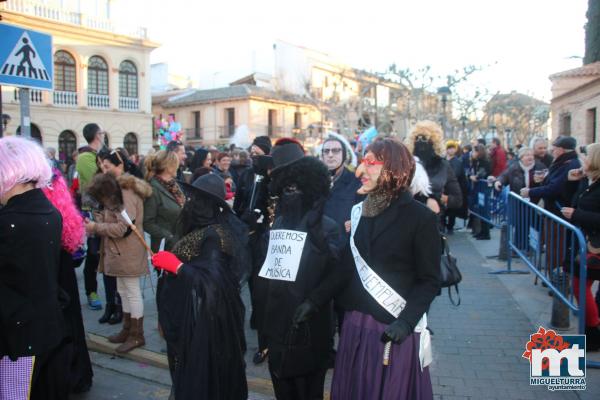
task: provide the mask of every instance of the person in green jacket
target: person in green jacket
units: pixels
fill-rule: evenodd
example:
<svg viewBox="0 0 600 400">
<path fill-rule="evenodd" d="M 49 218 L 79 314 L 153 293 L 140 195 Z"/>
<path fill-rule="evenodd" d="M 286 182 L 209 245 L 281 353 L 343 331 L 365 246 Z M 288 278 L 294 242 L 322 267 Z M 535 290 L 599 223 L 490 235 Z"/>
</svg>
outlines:
<svg viewBox="0 0 600 400">
<path fill-rule="evenodd" d="M 80 153 L 77 160 L 75 169 L 79 180 L 80 195 L 83 200 L 86 190 L 92 179 L 98 172 L 98 165 L 96 159 L 97 152 L 103 147 L 106 133 L 97 123 L 88 123 L 83 130 L 83 135 L 88 144 L 87 146 L 80 149 Z M 94 310 L 98 310 L 102 309 L 102 304 L 97 294 L 97 282 L 96 277 L 99 260 L 99 238 L 93 236 L 89 236 L 87 242 L 87 252 L 84 267 L 84 283 L 89 307 Z M 82 206 L 82 211 L 89 212 L 89 208 Z"/>
<path fill-rule="evenodd" d="M 144 201 L 144 230 L 150 235 L 152 252 L 157 253 L 160 249 L 161 241 L 165 239 L 164 250 L 169 252 L 176 243 L 178 239 L 176 228 L 179 216 L 186 199 L 176 179 L 180 161 L 176 153 L 168 150 L 161 150 L 146 157 L 144 163 L 146 171 L 146 177 L 152 188 L 152 195 Z M 158 305 L 165 279 L 169 279 L 165 274 L 161 273 L 162 270 L 156 269 L 158 276 L 156 295 L 156 301 Z M 174 365 L 174 360 L 170 359 L 170 365 Z M 162 337 L 162 329 L 159 327 Z M 171 370 L 172 375 L 175 370 Z"/>
<path fill-rule="evenodd" d="M 145 161 L 146 171 L 146 178 L 149 182 L 153 190 L 152 195 L 144 201 L 144 228 L 151 238 L 151 247 L 153 252 L 158 252 L 162 239 L 165 239 L 164 250 L 170 250 L 177 240 L 176 229 L 176 223 L 180 212 L 185 202 L 185 196 L 177 182 L 176 177 L 179 161 L 177 155 L 173 152 L 162 150 L 147 157 Z"/>
</svg>

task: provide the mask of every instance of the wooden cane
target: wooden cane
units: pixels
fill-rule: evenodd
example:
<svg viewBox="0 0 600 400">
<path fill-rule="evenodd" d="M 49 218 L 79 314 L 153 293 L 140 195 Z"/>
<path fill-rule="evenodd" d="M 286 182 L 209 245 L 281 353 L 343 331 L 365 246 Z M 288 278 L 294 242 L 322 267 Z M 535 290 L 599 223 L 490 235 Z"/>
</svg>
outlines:
<svg viewBox="0 0 600 400">
<path fill-rule="evenodd" d="M 138 238 L 141 242 L 151 257 L 154 255 L 154 254 L 151 249 L 146 242 L 144 238 L 132 221 L 128 215 L 125 209 L 121 210 L 121 215 L 125 220 L 134 233 Z"/>
</svg>

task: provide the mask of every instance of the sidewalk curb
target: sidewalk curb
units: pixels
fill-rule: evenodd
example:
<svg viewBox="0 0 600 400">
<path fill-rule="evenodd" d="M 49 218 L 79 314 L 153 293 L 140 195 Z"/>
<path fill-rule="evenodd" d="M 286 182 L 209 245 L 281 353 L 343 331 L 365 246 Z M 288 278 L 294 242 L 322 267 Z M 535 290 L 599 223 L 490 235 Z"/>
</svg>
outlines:
<svg viewBox="0 0 600 400">
<path fill-rule="evenodd" d="M 141 348 L 137 348 L 126 354 L 120 354 L 115 351 L 119 345 L 111 343 L 105 337 L 88 332 L 86 335 L 86 340 L 89 351 L 92 351 L 118 357 L 164 369 L 168 369 L 167 355 L 158 353 Z M 273 387 L 271 381 L 267 379 L 249 376 L 247 375 L 248 390 L 257 394 L 274 397 Z M 327 391 L 325 399 L 329 399 L 329 394 Z"/>
</svg>

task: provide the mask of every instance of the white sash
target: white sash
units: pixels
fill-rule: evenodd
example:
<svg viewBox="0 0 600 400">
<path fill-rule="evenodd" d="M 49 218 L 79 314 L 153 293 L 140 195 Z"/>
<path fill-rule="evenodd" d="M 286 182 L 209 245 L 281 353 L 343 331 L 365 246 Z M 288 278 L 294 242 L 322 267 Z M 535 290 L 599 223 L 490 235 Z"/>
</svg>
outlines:
<svg viewBox="0 0 600 400">
<path fill-rule="evenodd" d="M 357 228 L 362 214 L 363 202 L 355 205 L 352 210 L 351 217 L 351 225 L 350 246 L 354 259 L 358 275 L 364 288 L 378 303 L 382 307 L 397 319 L 406 304 L 406 300 L 390 286 L 374 271 L 369 266 L 360 254 L 355 244 L 354 237 Z M 427 319 L 425 313 L 415 328 L 415 332 L 420 333 L 419 357 L 421 368 L 422 369 L 430 364 L 432 360 L 431 341 L 429 330 L 426 329 L 427 325 Z"/>
</svg>

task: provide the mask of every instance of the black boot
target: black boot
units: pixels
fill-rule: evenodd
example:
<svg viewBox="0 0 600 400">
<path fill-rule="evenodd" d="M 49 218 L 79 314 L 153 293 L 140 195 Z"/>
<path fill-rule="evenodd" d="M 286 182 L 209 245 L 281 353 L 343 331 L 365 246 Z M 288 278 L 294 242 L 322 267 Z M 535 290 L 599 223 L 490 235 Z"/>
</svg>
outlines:
<svg viewBox="0 0 600 400">
<path fill-rule="evenodd" d="M 585 327 L 586 343 L 586 351 L 596 351 L 600 350 L 600 325 L 595 327 Z"/>
<path fill-rule="evenodd" d="M 106 304 L 104 315 L 97 321 L 102 324 L 109 322 L 110 318 L 114 311 L 116 306 L 113 304 Z"/>
<path fill-rule="evenodd" d="M 122 322 L 123 315 L 122 310 L 122 306 L 120 305 L 116 305 L 113 313 L 108 321 L 109 325 L 114 325 Z"/>
</svg>

